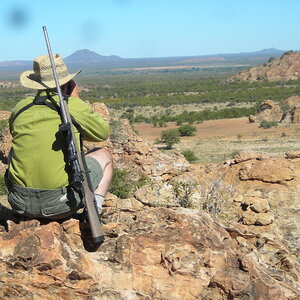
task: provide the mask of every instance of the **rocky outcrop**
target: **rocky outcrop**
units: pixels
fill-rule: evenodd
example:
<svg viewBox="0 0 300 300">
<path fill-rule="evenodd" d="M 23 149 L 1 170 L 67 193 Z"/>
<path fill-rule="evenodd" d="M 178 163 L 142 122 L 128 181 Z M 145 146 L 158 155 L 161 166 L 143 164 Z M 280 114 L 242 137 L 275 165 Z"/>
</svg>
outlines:
<svg viewBox="0 0 300 300">
<path fill-rule="evenodd" d="M 290 151 L 286 153 L 284 157 L 270 157 L 257 154 L 255 158 L 255 152 L 246 151 L 239 154 L 232 160 L 230 164 L 224 164 L 223 172 L 227 175 L 228 181 L 237 183 L 237 189 L 235 194 L 232 198 L 232 203 L 229 199 L 226 209 L 229 217 L 248 226 L 254 231 L 258 233 L 264 232 L 279 240 L 285 240 L 285 244 L 294 253 L 299 253 L 300 235 L 300 226 L 298 213 L 300 208 L 300 203 L 298 195 L 300 191 L 300 156 L 299 151 Z"/>
<path fill-rule="evenodd" d="M 300 75 L 300 52 L 289 51 L 284 54 L 279 58 L 275 59 L 270 59 L 268 63 L 256 67 L 252 67 L 248 70 L 244 70 L 234 75 L 227 79 L 227 82 L 248 81 L 260 81 L 264 80 L 271 81 L 282 81 L 295 80 L 299 79 Z"/>
<path fill-rule="evenodd" d="M 145 299 L 177 300 L 187 299 L 262 299 L 295 300 L 299 294 L 299 272 L 289 251 L 280 241 L 275 241 L 262 234 L 254 234 L 242 225 L 231 227 L 214 220 L 206 213 L 188 209 L 149 208 L 144 206 L 137 206 L 132 202 L 111 198 L 107 202 L 103 216 L 106 239 L 102 245 L 94 245 L 90 243 L 88 227 L 75 218 L 60 223 L 54 222 L 42 224 L 35 220 L 16 222 L 12 216 L 0 233 L 0 264 L 1 280 L 0 299 L 7 299 Z M 10 214 L 2 206 L 1 219 Z"/>
<path fill-rule="evenodd" d="M 291 123 L 300 123 L 300 97 L 296 96 L 291 96 L 293 97 L 290 97 L 283 102 L 283 106 L 286 110 L 285 115 L 285 119 L 290 120 Z"/>
<path fill-rule="evenodd" d="M 296 96 L 292 96 L 283 101 L 281 105 L 280 105 L 269 99 L 262 102 L 260 104 L 255 115 L 249 115 L 249 121 L 251 123 L 260 122 L 264 120 L 269 122 L 286 123 L 300 123 L 300 97 Z"/>
<path fill-rule="evenodd" d="M 256 122 L 260 122 L 264 120 L 269 121 L 279 122 L 282 120 L 283 116 L 283 112 L 280 106 L 273 101 L 271 100 L 262 101 L 257 110 L 257 113 L 254 117 L 253 115 L 249 116 L 249 122 L 251 123 Z"/>
<path fill-rule="evenodd" d="M 114 124 L 113 123 L 114 128 L 111 136 L 111 140 L 113 147 L 112 151 L 115 163 L 119 167 L 129 169 L 146 174 L 152 178 L 167 180 L 182 173 L 187 171 L 190 167 L 190 165 L 184 157 L 184 156 L 179 153 L 175 153 L 170 156 L 163 153 L 145 139 L 134 132 L 128 120 L 123 119 Z"/>
</svg>

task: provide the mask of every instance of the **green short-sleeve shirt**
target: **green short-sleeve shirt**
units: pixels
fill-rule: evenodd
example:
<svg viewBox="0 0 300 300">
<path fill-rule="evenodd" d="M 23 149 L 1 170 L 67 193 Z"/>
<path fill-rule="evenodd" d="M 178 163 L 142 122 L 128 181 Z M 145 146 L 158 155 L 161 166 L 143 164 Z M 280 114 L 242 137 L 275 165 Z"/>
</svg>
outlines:
<svg viewBox="0 0 300 300">
<path fill-rule="evenodd" d="M 45 105 L 34 105 L 21 113 L 12 121 L 17 113 L 24 107 L 33 101 L 34 97 L 28 97 L 17 104 L 12 113 L 10 120 L 10 131 L 13 137 L 12 146 L 12 154 L 9 169 L 9 177 L 12 182 L 21 186 L 43 189 L 56 189 L 69 185 L 68 176 L 66 171 L 65 152 L 62 138 L 58 130 L 61 123 L 60 116 L 57 111 L 51 109 Z M 109 124 L 97 113 L 93 111 L 89 105 L 80 99 L 75 97 L 70 97 L 68 101 L 69 112 L 81 127 L 81 134 L 84 140 L 93 141 L 102 141 L 107 139 L 109 135 Z M 79 143 L 79 131 L 74 127 L 74 132 Z M 59 102 L 57 95 L 53 95 L 54 101 Z"/>
</svg>

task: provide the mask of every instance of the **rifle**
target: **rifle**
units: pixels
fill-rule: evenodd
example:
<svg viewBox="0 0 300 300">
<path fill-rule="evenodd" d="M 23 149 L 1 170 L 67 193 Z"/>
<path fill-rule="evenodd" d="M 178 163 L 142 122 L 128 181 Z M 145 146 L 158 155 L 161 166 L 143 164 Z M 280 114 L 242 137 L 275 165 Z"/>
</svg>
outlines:
<svg viewBox="0 0 300 300">
<path fill-rule="evenodd" d="M 87 210 L 89 223 L 93 239 L 95 243 L 99 243 L 104 240 L 104 236 L 99 217 L 96 201 L 91 182 L 84 155 L 79 149 L 72 125 L 72 119 L 69 112 L 67 102 L 67 98 L 63 98 L 53 57 L 46 26 L 42 26 L 47 48 L 52 68 L 54 78 L 59 99 L 60 110 L 60 114 L 62 122 L 59 127 L 59 130 L 65 138 L 67 143 L 67 152 L 72 174 L 72 185 L 78 192 L 82 193 L 85 205 Z"/>
</svg>

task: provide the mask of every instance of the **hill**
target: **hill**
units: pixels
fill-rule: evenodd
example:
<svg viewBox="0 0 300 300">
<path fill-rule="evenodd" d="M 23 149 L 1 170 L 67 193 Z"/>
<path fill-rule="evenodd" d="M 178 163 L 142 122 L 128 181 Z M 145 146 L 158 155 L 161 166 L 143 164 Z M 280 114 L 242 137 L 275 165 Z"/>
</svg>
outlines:
<svg viewBox="0 0 300 300">
<path fill-rule="evenodd" d="M 278 57 L 284 53 L 284 51 L 272 48 L 253 52 L 232 53 L 209 55 L 190 56 L 168 57 L 140 58 L 124 58 L 115 55 L 105 56 L 99 54 L 93 51 L 87 49 L 79 50 L 64 58 L 70 69 L 84 68 L 87 71 L 101 69 L 132 68 L 157 67 L 184 66 L 191 67 L 224 66 L 253 66 L 267 61 L 271 57 Z M 19 60 L 18 60 L 0 62 L 0 76 L 5 75 L 11 77 L 32 67 L 32 61 Z"/>
<path fill-rule="evenodd" d="M 65 58 L 65 62 L 68 63 L 81 63 L 86 64 L 93 63 L 112 62 L 123 60 L 124 59 L 120 57 L 115 55 L 108 56 L 104 56 L 97 53 L 93 51 L 91 51 L 87 49 L 82 49 L 84 50 L 79 50 L 69 56 Z"/>
<path fill-rule="evenodd" d="M 272 57 L 268 60 L 268 62 L 258 66 L 245 70 L 241 71 L 228 79 L 227 82 L 248 81 L 254 82 L 255 81 L 261 81 L 265 80 L 270 81 L 282 81 L 295 80 L 299 79 L 300 73 L 300 52 L 289 51 L 286 52 L 278 58 Z"/>
</svg>

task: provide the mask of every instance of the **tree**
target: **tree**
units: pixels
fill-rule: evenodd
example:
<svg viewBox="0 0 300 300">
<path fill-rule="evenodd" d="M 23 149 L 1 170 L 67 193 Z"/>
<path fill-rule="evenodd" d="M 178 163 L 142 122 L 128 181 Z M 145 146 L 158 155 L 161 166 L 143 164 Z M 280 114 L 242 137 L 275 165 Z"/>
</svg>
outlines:
<svg viewBox="0 0 300 300">
<path fill-rule="evenodd" d="M 181 125 L 178 129 L 180 136 L 190 136 L 194 135 L 195 134 L 193 133 L 197 131 L 196 127 L 193 126 L 189 124 L 185 124 L 187 125 Z"/>
<path fill-rule="evenodd" d="M 161 132 L 161 142 L 165 143 L 167 149 L 171 149 L 173 145 L 180 142 L 179 133 L 180 132 L 176 129 L 172 129 L 168 130 L 165 130 Z"/>
</svg>

